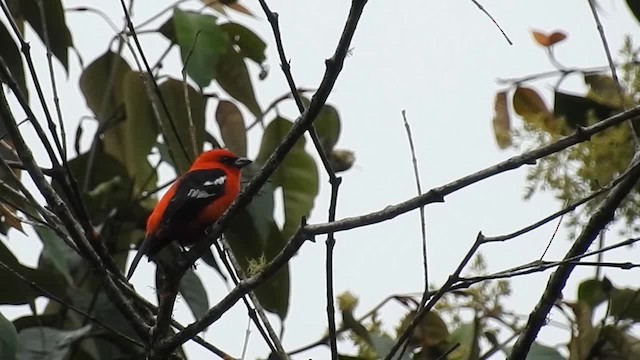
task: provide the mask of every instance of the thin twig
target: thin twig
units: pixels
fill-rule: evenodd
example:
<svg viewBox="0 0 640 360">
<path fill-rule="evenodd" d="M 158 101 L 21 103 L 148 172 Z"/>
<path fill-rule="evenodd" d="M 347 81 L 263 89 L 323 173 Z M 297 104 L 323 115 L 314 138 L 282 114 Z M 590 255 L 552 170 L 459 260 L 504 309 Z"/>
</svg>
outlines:
<svg viewBox="0 0 640 360">
<path fill-rule="evenodd" d="M 194 157 L 199 154 L 201 149 L 197 149 L 196 132 L 191 108 L 191 104 L 189 96 L 187 80 L 187 67 L 195 49 L 201 30 L 198 30 L 195 35 L 192 45 L 189 50 L 188 54 L 185 60 L 182 70 L 183 90 L 185 103 L 189 125 L 189 129 L 193 150 Z"/>
<path fill-rule="evenodd" d="M 490 18 L 490 19 L 499 30 L 502 34 L 503 36 L 509 44 L 509 45 L 513 45 L 512 41 L 509 38 L 504 31 L 490 13 L 486 10 L 484 8 L 477 0 L 471 0 L 484 14 Z"/>
<path fill-rule="evenodd" d="M 333 252 L 335 244 L 334 234 L 330 232 L 327 237 L 326 244 L 326 279 L 327 315 L 329 332 L 329 336 L 332 360 L 338 360 L 336 332 L 335 313 L 333 286 Z M 301 114 L 305 113 L 305 107 L 291 72 L 290 63 L 286 56 L 279 27 L 278 14 L 271 11 L 265 0 L 260 0 L 260 4 L 272 28 L 281 64 L 281 68 L 289 86 L 292 95 Z M 326 172 L 329 177 L 329 181 L 331 185 L 331 197 L 329 209 L 328 222 L 335 221 L 336 214 L 338 193 L 341 182 L 341 178 L 337 177 L 331 166 L 326 152 L 322 145 L 314 125 L 312 123 L 308 129 L 309 133 Z"/>
</svg>

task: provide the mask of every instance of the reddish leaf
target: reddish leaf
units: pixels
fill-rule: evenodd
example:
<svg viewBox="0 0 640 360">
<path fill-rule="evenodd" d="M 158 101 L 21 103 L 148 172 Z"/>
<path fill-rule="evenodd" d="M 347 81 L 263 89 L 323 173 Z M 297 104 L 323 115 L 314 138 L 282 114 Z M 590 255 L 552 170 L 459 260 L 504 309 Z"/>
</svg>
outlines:
<svg viewBox="0 0 640 360">
<path fill-rule="evenodd" d="M 559 42 L 563 41 L 567 37 L 565 33 L 561 31 L 555 31 L 548 35 L 536 30 L 532 30 L 532 34 L 536 42 L 542 46 L 549 47 L 554 45 Z"/>
</svg>

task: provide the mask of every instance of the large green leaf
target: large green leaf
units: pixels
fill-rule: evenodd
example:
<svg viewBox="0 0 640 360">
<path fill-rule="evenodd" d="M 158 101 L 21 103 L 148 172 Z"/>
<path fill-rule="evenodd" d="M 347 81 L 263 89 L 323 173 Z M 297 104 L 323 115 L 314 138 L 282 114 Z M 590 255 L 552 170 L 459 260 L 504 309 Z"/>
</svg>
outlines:
<svg viewBox="0 0 640 360">
<path fill-rule="evenodd" d="M 229 22 L 220 25 L 220 29 L 226 32 L 231 42 L 239 48 L 239 52 L 241 56 L 252 60 L 259 65 L 263 63 L 266 59 L 265 51 L 266 49 L 266 43 L 256 34 L 251 30 L 244 26 L 237 23 Z"/>
<path fill-rule="evenodd" d="M 15 326 L 0 312 L 0 358 L 7 360 L 15 360 L 17 351 L 17 334 Z"/>
<path fill-rule="evenodd" d="M 147 158 L 156 142 L 158 134 L 158 129 L 151 102 L 147 95 L 144 82 L 141 73 L 130 71 L 124 76 L 122 89 L 127 119 L 124 125 L 124 129 L 125 165 L 129 174 L 134 181 L 137 187 L 143 187 L 147 189 L 155 187 L 156 183 L 153 178 L 155 172 L 148 162 Z M 152 181 L 148 181 L 151 177 Z"/>
<path fill-rule="evenodd" d="M 68 72 L 68 48 L 73 46 L 71 34 L 66 24 L 64 9 L 60 0 L 43 0 L 44 11 L 47 33 L 52 53 L 62 64 Z M 39 36 L 43 43 L 46 43 L 42 24 L 43 26 L 38 0 L 20 0 L 20 10 L 26 20 Z"/>
<path fill-rule="evenodd" d="M 221 136 L 226 148 L 229 149 L 239 156 L 246 156 L 247 150 L 246 128 L 242 114 L 236 105 L 230 101 L 220 100 L 216 110 L 216 120 L 220 129 Z"/>
<path fill-rule="evenodd" d="M 30 360 L 43 359 L 43 354 L 46 354 L 46 360 L 62 360 L 66 359 L 74 343 L 86 337 L 92 328 L 90 324 L 75 330 L 63 330 L 47 327 L 38 327 L 28 328 L 18 333 L 18 354 L 17 358 L 21 359 Z"/>
<path fill-rule="evenodd" d="M 63 294 L 67 286 L 66 282 L 57 274 L 28 267 L 22 265 L 6 246 L 0 241 L 0 261 L 17 273 L 25 278 L 30 282 L 34 282 L 50 293 L 60 297 Z M 10 271 L 0 268 L 0 284 L 6 289 L 11 289 L 11 291 L 0 291 L 0 304 L 9 304 L 14 305 L 31 304 L 39 295 L 45 295 L 35 289 Z"/>
<path fill-rule="evenodd" d="M 93 112 L 99 120 L 103 135 L 102 140 L 105 152 L 111 155 L 125 165 L 127 161 L 127 152 L 125 143 L 126 129 L 124 122 L 124 95 L 123 91 L 125 75 L 131 71 L 129 65 L 120 55 L 107 51 L 91 63 L 82 73 L 79 81 L 81 90 L 85 98 L 87 105 Z"/>
<path fill-rule="evenodd" d="M 315 160 L 304 150 L 304 141 L 298 141 L 284 159 L 271 178 L 274 186 L 282 188 L 283 193 L 285 216 L 285 223 L 283 229 L 283 235 L 286 239 L 293 235 L 299 226 L 302 218 L 308 216 L 313 207 L 315 198 L 319 190 L 319 177 Z M 293 123 L 279 116 L 271 122 L 265 130 L 257 160 L 258 163 L 264 163 L 291 128 Z"/>
<path fill-rule="evenodd" d="M 73 284 L 72 269 L 83 263 L 82 258 L 70 248 L 50 229 L 45 227 L 35 227 L 36 232 L 40 238 L 43 244 L 43 249 L 40 256 L 41 265 L 39 263 L 39 268 L 43 269 L 50 265 L 50 266 L 61 274 L 69 284 Z"/>
<path fill-rule="evenodd" d="M 12 76 L 16 81 L 25 96 L 27 95 L 27 89 L 23 65 L 22 59 L 18 48 L 6 27 L 5 27 L 4 23 L 0 22 L 0 45 L 0 56 L 4 61 L 8 68 Z M 4 122 L 0 126 L 0 132 L 3 136 L 6 132 L 4 126 Z M 0 80 L 4 81 L 6 80 L 0 79 Z"/>
<path fill-rule="evenodd" d="M 202 150 L 205 134 L 205 109 L 206 101 L 202 94 L 189 85 L 187 85 L 187 91 L 196 138 L 195 147 L 195 153 L 190 129 L 190 125 L 185 98 L 184 85 L 182 81 L 174 79 L 170 79 L 160 84 L 160 91 L 169 111 L 170 116 L 177 131 L 177 135 L 169 120 L 163 116 L 162 120 L 164 131 L 164 142 L 172 151 L 178 164 L 174 164 L 176 168 L 176 172 L 180 174 L 185 172 L 189 168 L 191 163 Z M 186 149 L 181 148 L 179 138 Z M 185 159 L 185 150 L 189 157 Z"/>
<path fill-rule="evenodd" d="M 179 290 L 180 293 L 185 300 L 195 319 L 200 319 L 206 313 L 209 308 L 209 303 L 207 293 L 201 280 L 191 267 L 185 274 L 180 281 Z"/>
<path fill-rule="evenodd" d="M 184 11 L 175 7 L 173 17 L 169 20 L 173 26 L 166 24 L 160 28 L 160 32 L 173 42 L 179 44 L 183 64 L 186 64 L 186 70 L 190 77 L 201 87 L 206 87 L 216 77 L 217 65 L 222 55 L 228 51 L 229 45 L 228 35 L 216 24 L 217 18 L 212 15 L 207 15 L 189 11 Z"/>
<path fill-rule="evenodd" d="M 222 57 L 217 65 L 217 75 L 216 79 L 220 87 L 232 97 L 245 105 L 256 117 L 260 117 L 262 113 L 261 107 L 258 103 L 251 80 L 247 66 L 241 54 L 237 52 L 235 48 L 230 46 L 227 52 Z"/>
</svg>

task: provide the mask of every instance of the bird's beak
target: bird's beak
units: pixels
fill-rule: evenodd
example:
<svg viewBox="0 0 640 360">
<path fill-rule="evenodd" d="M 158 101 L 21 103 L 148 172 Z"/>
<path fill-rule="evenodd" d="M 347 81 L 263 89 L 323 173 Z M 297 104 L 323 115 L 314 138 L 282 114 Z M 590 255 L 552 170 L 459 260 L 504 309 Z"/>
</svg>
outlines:
<svg viewBox="0 0 640 360">
<path fill-rule="evenodd" d="M 236 159 L 234 162 L 234 166 L 238 168 L 242 168 L 252 163 L 252 161 L 246 158 L 241 158 L 243 157 Z"/>
</svg>

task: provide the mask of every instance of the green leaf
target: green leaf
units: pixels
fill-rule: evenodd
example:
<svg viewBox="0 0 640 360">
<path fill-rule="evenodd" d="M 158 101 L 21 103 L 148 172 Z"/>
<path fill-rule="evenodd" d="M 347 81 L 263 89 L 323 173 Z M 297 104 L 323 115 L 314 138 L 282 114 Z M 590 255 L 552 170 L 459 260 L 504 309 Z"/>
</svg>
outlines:
<svg viewBox="0 0 640 360">
<path fill-rule="evenodd" d="M 299 226 L 302 218 L 309 215 L 319 190 L 319 177 L 315 160 L 304 150 L 304 140 L 297 142 L 271 177 L 272 182 L 275 187 L 282 187 L 284 200 L 285 222 L 283 229 L 283 235 L 286 239 L 293 235 Z M 272 153 L 292 126 L 292 122 L 283 118 L 279 117 L 269 123 L 264 132 L 260 150 L 256 162 L 263 164 Z"/>
<path fill-rule="evenodd" d="M 636 322 L 640 322 L 640 290 L 636 289 L 625 288 L 623 289 L 613 289 L 611 293 L 610 311 L 609 315 L 619 319 L 625 319 L 632 320 Z"/>
<path fill-rule="evenodd" d="M 106 129 L 103 133 L 103 141 L 105 152 L 113 156 L 124 164 L 126 160 L 125 136 L 126 130 L 125 125 L 121 122 L 125 121 L 124 112 L 124 100 L 123 85 L 126 74 L 131 71 L 127 62 L 120 56 L 110 51 L 107 51 L 91 63 L 82 73 L 79 81 L 81 90 L 85 98 L 87 105 L 93 112 L 99 120 L 101 127 Z"/>
<path fill-rule="evenodd" d="M 144 82 L 139 72 L 132 71 L 125 74 L 123 81 L 123 87 L 124 103 L 127 117 L 124 127 L 125 164 L 129 174 L 138 187 L 144 182 L 151 177 L 154 171 L 147 159 L 148 156 L 156 142 L 158 134 L 158 129 L 151 102 L 147 95 Z M 148 181 L 144 189 L 154 188 L 156 185 L 156 181 Z"/>
<path fill-rule="evenodd" d="M 335 145 L 337 144 L 341 130 L 341 123 L 339 114 L 337 110 L 334 106 L 325 104 L 322 108 L 313 124 L 314 124 L 317 134 L 326 153 L 331 153 Z M 310 100 L 303 96 L 302 98 L 304 105 L 308 108 L 310 104 Z"/>
<path fill-rule="evenodd" d="M 181 280 L 179 286 L 179 292 L 185 300 L 193 315 L 196 320 L 202 318 L 205 313 L 209 310 L 209 303 L 207 293 L 201 280 L 191 267 L 184 275 Z"/>
<path fill-rule="evenodd" d="M 262 114 L 261 106 L 258 104 L 247 66 L 242 56 L 231 46 L 217 65 L 217 75 L 216 79 L 220 87 L 232 97 L 245 105 L 250 110 L 252 114 L 259 118 Z"/>
<path fill-rule="evenodd" d="M 448 360 L 476 360 L 479 356 L 479 347 L 478 342 L 480 334 L 478 332 L 478 321 L 477 319 L 472 322 L 462 324 L 451 333 L 450 342 L 451 346 L 457 344 L 461 345 L 449 355 Z"/>
<path fill-rule="evenodd" d="M 639 2 L 636 0 L 626 0 L 626 2 L 631 12 L 638 21 L 640 21 L 640 2 Z"/>
<path fill-rule="evenodd" d="M 0 261 L 9 267 L 16 273 L 27 279 L 27 281 L 36 283 L 50 293 L 59 296 L 63 294 L 67 286 L 66 282 L 56 274 L 49 272 L 31 268 L 20 264 L 18 260 L 4 244 L 0 241 Z M 12 290 L 10 291 L 0 291 L 0 304 L 20 305 L 32 303 L 38 296 L 43 295 L 40 291 L 36 290 L 13 273 L 4 269 L 0 270 L 0 282 L 4 288 Z"/>
<path fill-rule="evenodd" d="M 216 120 L 220 129 L 222 139 L 226 147 L 236 154 L 243 157 L 246 156 L 247 150 L 246 128 L 242 114 L 236 105 L 230 101 L 220 100 L 216 110 Z"/>
<path fill-rule="evenodd" d="M 36 232 L 40 238 L 43 244 L 43 249 L 40 256 L 43 264 L 39 265 L 39 268 L 43 268 L 45 263 L 51 265 L 54 269 L 60 273 L 69 284 L 73 284 L 72 272 L 72 268 L 80 265 L 83 261 L 79 256 L 54 233 L 51 229 L 44 227 L 35 227 Z"/>
<path fill-rule="evenodd" d="M 234 45 L 236 45 L 239 49 L 239 53 L 242 57 L 250 59 L 260 66 L 266 59 L 265 51 L 266 49 L 266 43 L 256 34 L 251 30 L 237 23 L 229 22 L 220 25 L 220 29 L 227 33 L 228 37 Z"/>
<path fill-rule="evenodd" d="M 589 90 L 587 94 L 587 97 L 601 104 L 616 108 L 622 108 L 625 95 L 623 90 L 617 85 L 613 78 L 609 76 L 601 74 L 587 73 L 584 77 L 585 84 L 589 86 Z"/>
<path fill-rule="evenodd" d="M 24 212 L 32 217 L 37 218 L 41 218 L 35 206 L 31 203 L 17 190 L 5 182 L 10 180 L 1 179 L 4 181 L 0 181 L 0 198 L 10 205 L 14 205 L 20 209 L 20 211 Z"/>
<path fill-rule="evenodd" d="M 24 95 L 28 95 L 23 64 L 19 49 L 4 24 L 0 22 L 0 45 L 0 56 L 6 64 L 13 78 L 15 79 Z M 6 131 L 4 125 L 4 121 L 0 126 L 0 133 L 5 135 Z M 3 79 L 2 78 L 3 82 L 9 82 Z"/>
<path fill-rule="evenodd" d="M 526 360 L 564 360 L 565 358 L 554 348 L 542 345 L 537 342 L 532 343 L 529 351 L 527 355 Z"/>
<path fill-rule="evenodd" d="M 94 166 L 90 175 L 90 179 L 88 188 L 89 192 L 83 194 L 83 198 L 90 216 L 97 224 L 103 221 L 113 209 L 124 204 L 129 202 L 130 196 L 131 182 L 127 174 L 126 169 L 122 163 L 112 156 L 100 150 L 95 152 Z M 89 153 L 85 153 L 67 162 L 79 184 L 84 184 L 89 156 Z M 58 189 L 57 183 L 53 186 Z"/>
<path fill-rule="evenodd" d="M 18 359 L 42 359 L 42 354 L 47 354 L 46 360 L 63 360 L 67 357 L 72 346 L 75 342 L 84 338 L 92 329 L 91 325 L 87 325 L 83 327 L 75 330 L 63 330 L 47 327 L 35 327 L 22 330 L 18 335 Z"/>
<path fill-rule="evenodd" d="M 243 209 L 234 218 L 225 233 L 233 252 L 243 269 L 247 272 L 251 262 L 269 262 L 282 248 L 286 242 L 276 224 L 272 219 L 267 233 L 261 233 L 256 227 L 251 216 L 247 210 Z M 257 288 L 255 292 L 258 299 L 266 310 L 276 314 L 283 320 L 288 312 L 290 288 L 288 264 L 285 264 L 273 277 Z"/>
<path fill-rule="evenodd" d="M 60 0 L 43 0 L 46 27 L 52 53 L 60 61 L 64 68 L 68 71 L 68 48 L 73 46 L 71 34 L 66 24 L 64 9 Z M 20 0 L 20 10 L 26 20 L 38 35 L 44 44 L 46 44 L 38 0 Z"/>
<path fill-rule="evenodd" d="M 0 312 L 0 358 L 7 360 L 15 360 L 17 352 L 17 334 L 15 326 Z"/>
<path fill-rule="evenodd" d="M 370 333 L 369 335 L 371 346 L 378 356 L 379 359 L 383 359 L 387 356 L 394 345 L 396 341 L 392 339 L 387 335 L 382 335 Z M 405 351 L 404 356 L 399 360 L 408 360 L 412 359 L 408 351 Z M 394 359 L 398 359 L 399 351 L 395 355 Z"/>
<path fill-rule="evenodd" d="M 187 111 L 187 104 L 185 100 L 184 83 L 180 80 L 170 79 L 160 84 L 160 91 L 169 111 L 170 117 L 177 131 L 177 135 L 170 121 L 164 115 L 162 118 L 163 128 L 166 133 L 163 134 L 164 142 L 172 151 L 178 164 L 174 164 L 177 174 L 182 174 L 190 167 L 191 163 L 202 150 L 205 136 L 205 110 L 206 100 L 201 93 L 196 90 L 191 86 L 187 84 L 187 91 L 196 138 L 195 149 L 195 153 L 190 128 L 190 123 Z M 181 148 L 179 138 L 186 149 Z M 185 150 L 190 157 L 185 159 Z"/>
<path fill-rule="evenodd" d="M 592 309 L 609 299 L 602 282 L 598 279 L 589 279 L 584 281 L 579 285 L 578 292 L 578 300 L 583 302 L 589 306 Z"/>
<path fill-rule="evenodd" d="M 189 11 L 185 11 L 175 8 L 173 16 L 170 20 L 173 24 L 173 28 L 166 24 L 160 28 L 160 32 L 173 42 L 179 44 L 183 64 L 186 64 L 186 70 L 190 77 L 202 88 L 208 86 L 212 79 L 216 77 L 217 66 L 222 56 L 228 51 L 229 45 L 229 40 L 227 34 L 216 24 L 217 18 L 211 15 L 207 15 Z"/>
</svg>

